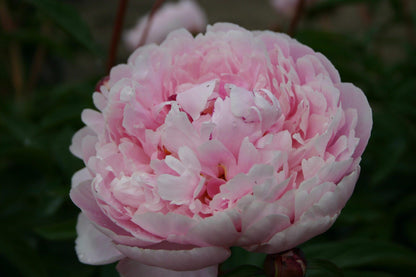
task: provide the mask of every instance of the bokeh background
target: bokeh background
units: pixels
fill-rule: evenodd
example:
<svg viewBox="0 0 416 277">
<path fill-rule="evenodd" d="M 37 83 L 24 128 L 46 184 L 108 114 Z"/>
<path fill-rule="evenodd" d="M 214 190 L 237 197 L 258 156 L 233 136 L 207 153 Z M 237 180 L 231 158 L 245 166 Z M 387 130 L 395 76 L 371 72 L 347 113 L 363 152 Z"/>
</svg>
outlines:
<svg viewBox="0 0 416 277">
<path fill-rule="evenodd" d="M 90 266 L 79 263 L 74 250 L 75 228 L 78 210 L 68 198 L 72 174 L 84 165 L 69 153 L 70 137 L 83 125 L 79 116 L 84 108 L 93 108 L 91 97 L 96 84 L 106 73 L 106 63 L 118 1 L 82 0 L 1 0 L 0 5 L 1 26 L 0 31 L 0 265 L 0 276 L 24 276 L 31 277 L 54 276 L 118 276 L 114 265 Z M 416 276 L 416 5 L 415 0 L 322 0 L 307 9 L 300 20 L 295 38 L 327 56 L 339 71 L 343 82 L 353 82 L 365 92 L 373 110 L 374 126 L 368 147 L 363 156 L 361 175 L 353 195 L 335 224 L 329 231 L 300 246 L 308 261 L 307 276 L 381 277 L 400 276 Z M 224 21 L 236 23 L 248 29 L 270 29 L 286 32 L 292 19 L 272 8 L 268 0 L 198 0 L 207 15 L 209 23 Z M 234 248 L 232 257 L 220 267 L 225 276 L 251 276 L 262 264 L 265 256 Z M 139 17 L 151 10 L 153 0 L 130 0 L 123 27 L 132 28 Z M 125 62 L 130 52 L 120 42 L 116 63 Z"/>
</svg>

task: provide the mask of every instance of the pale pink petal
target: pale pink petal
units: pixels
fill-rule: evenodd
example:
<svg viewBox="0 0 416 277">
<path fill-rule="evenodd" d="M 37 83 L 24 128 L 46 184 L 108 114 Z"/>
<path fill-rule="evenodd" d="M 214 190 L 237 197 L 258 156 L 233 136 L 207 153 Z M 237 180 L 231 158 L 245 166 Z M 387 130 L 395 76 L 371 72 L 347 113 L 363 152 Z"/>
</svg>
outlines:
<svg viewBox="0 0 416 277">
<path fill-rule="evenodd" d="M 116 249 L 111 239 L 99 231 L 97 229 L 87 218 L 86 216 L 80 213 L 76 227 L 78 236 L 75 242 L 76 246 L 75 247 L 79 260 L 84 263 L 94 265 L 99 265 L 111 263 L 121 259 L 125 256 Z"/>
<path fill-rule="evenodd" d="M 357 109 L 358 115 L 358 121 L 356 129 L 356 135 L 360 140 L 358 145 L 354 153 L 353 157 L 359 157 L 364 151 L 369 139 L 373 122 L 372 119 L 372 113 L 367 99 L 362 91 L 358 88 L 352 84 L 348 83 L 342 83 L 338 86 L 341 92 L 341 101 L 343 109 L 352 108 Z"/>
<path fill-rule="evenodd" d="M 226 32 L 233 31 L 241 31 L 245 32 L 247 31 L 243 28 L 235 24 L 231 23 L 215 23 L 217 24 L 207 26 L 207 34 L 212 33 Z"/>
<path fill-rule="evenodd" d="M 213 139 L 216 139 L 222 142 L 223 145 L 235 156 L 237 156 L 242 141 L 245 137 L 249 136 L 252 141 L 258 138 L 262 135 L 262 131 L 257 128 L 258 124 L 252 124 L 245 122 L 243 118 L 237 117 L 232 113 L 231 106 L 231 100 L 228 98 L 223 101 L 219 98 L 216 99 L 214 110 L 215 108 L 215 112 L 212 118 L 212 122 L 216 124 L 216 128 L 213 130 L 212 135 Z M 256 121 L 260 121 L 258 115 Z"/>
<path fill-rule="evenodd" d="M 120 261 L 117 266 L 118 271 L 122 277 L 136 277 L 140 276 L 163 277 L 216 277 L 218 273 L 218 265 L 215 265 L 193 271 L 176 271 L 154 266 L 145 265 L 145 264 L 127 258 Z"/>
<path fill-rule="evenodd" d="M 172 270 L 183 271 L 191 271 L 216 265 L 227 259 L 231 254 L 229 249 L 218 247 L 206 247 L 177 250 L 171 249 L 167 250 L 163 249 L 146 249 L 124 245 L 116 245 L 117 249 L 129 258 L 150 266 L 156 266 Z"/>
<path fill-rule="evenodd" d="M 84 109 L 82 112 L 81 117 L 83 122 L 88 126 L 96 133 L 98 134 L 103 132 L 104 124 L 104 119 L 101 113 L 98 112 L 94 110 L 88 109 Z"/>
<path fill-rule="evenodd" d="M 94 136 L 95 134 L 93 130 L 90 127 L 86 126 L 85 126 L 75 133 L 75 134 L 72 138 L 72 142 L 70 148 L 71 153 L 77 157 L 82 159 L 83 158 L 82 149 L 82 142 L 85 137 L 90 136 Z"/>
<path fill-rule="evenodd" d="M 191 242 L 198 245 L 202 243 L 206 246 L 210 245 L 219 246 L 231 246 L 236 241 L 239 236 L 237 229 L 236 223 L 240 221 L 240 216 L 237 211 L 231 210 L 223 213 L 217 213 L 212 216 L 205 218 L 200 220 L 189 229 L 186 238 Z"/>
<path fill-rule="evenodd" d="M 188 203 L 192 198 L 195 190 L 201 178 L 187 171 L 180 176 L 174 176 L 167 174 L 165 174 L 158 176 L 157 181 L 158 192 L 162 199 L 170 201 L 175 204 L 179 204 Z"/>
<path fill-rule="evenodd" d="M 182 92 L 178 94 L 176 100 L 179 105 L 183 108 L 183 110 L 191 116 L 194 121 L 199 118 L 201 112 L 205 109 L 208 99 L 211 95 L 216 85 L 217 80 L 213 80 L 194 87 L 186 91 Z"/>
<path fill-rule="evenodd" d="M 196 2 L 188 0 L 183 0 L 177 3 L 167 3 L 160 8 L 154 15 L 148 33 L 145 43 L 161 43 L 171 31 L 181 28 L 184 28 L 192 32 L 201 32 L 205 28 L 207 19 L 202 9 L 198 6 Z M 130 49 L 135 49 L 139 44 L 148 21 L 148 16 L 141 18 L 135 27 L 127 32 L 126 33 L 124 38 L 127 45 Z"/>
<path fill-rule="evenodd" d="M 86 183 L 92 182 L 93 177 L 87 168 L 83 168 L 75 173 L 72 177 L 71 182 L 71 188 L 75 188 L 79 185 L 84 182 L 88 182 Z"/>
<path fill-rule="evenodd" d="M 250 143 L 248 137 L 246 137 L 241 144 L 241 145 L 238 157 L 238 168 L 240 172 L 244 173 L 248 173 L 249 169 L 250 170 L 253 165 L 260 162 L 260 154 L 251 142 Z"/>
<path fill-rule="evenodd" d="M 166 147 L 168 151 L 174 152 L 178 152 L 180 147 L 185 145 L 191 148 L 191 149 L 195 149 L 200 142 L 200 137 L 190 122 L 186 114 L 186 113 L 180 111 L 178 106 L 176 103 L 172 106 L 171 110 L 167 116 L 165 121 L 164 128 L 161 134 L 161 140 L 162 144 Z"/>
<path fill-rule="evenodd" d="M 237 245 L 244 246 L 262 243 L 268 241 L 272 236 L 286 228 L 290 225 L 290 218 L 285 214 L 287 213 L 286 208 L 281 206 L 277 203 L 268 203 L 249 196 L 239 201 L 238 207 L 243 210 L 242 221 L 242 236 L 237 240 Z"/>
<path fill-rule="evenodd" d="M 220 165 L 225 167 L 225 178 L 229 179 L 234 177 L 236 170 L 236 160 L 234 156 L 220 141 L 216 140 L 210 140 L 203 144 L 198 148 L 198 157 L 201 162 L 202 170 L 205 174 L 208 174 L 214 176 L 218 176 L 218 166 Z"/>
<path fill-rule="evenodd" d="M 320 234 L 324 232 L 336 221 L 337 215 L 332 217 L 328 216 L 323 217 L 319 217 L 312 219 L 307 219 L 304 214 L 304 217 L 286 229 L 276 234 L 265 244 L 256 245 L 245 247 L 248 251 L 262 252 L 265 253 L 272 254 L 284 251 L 295 247 L 309 239 Z"/>
<path fill-rule="evenodd" d="M 330 76 L 333 83 L 340 83 L 341 81 L 340 77 L 338 72 L 329 60 L 322 54 L 318 52 L 317 54 L 316 52 L 316 57 L 320 60 L 323 66 L 325 66 L 326 69 Z"/>
<path fill-rule="evenodd" d="M 195 221 L 187 216 L 171 213 L 166 214 L 158 213 L 144 213 L 142 214 L 135 214 L 132 220 L 134 222 L 150 233 L 151 233 L 164 238 L 168 238 L 171 234 L 179 237 L 185 235 L 189 230 L 195 222 Z"/>
<path fill-rule="evenodd" d="M 298 219 L 295 223 L 285 230 L 274 235 L 267 243 L 257 246 L 246 247 L 249 251 L 258 251 L 272 254 L 292 248 L 315 236 L 324 232 L 334 223 L 339 214 L 339 212 L 351 195 L 355 184 L 359 174 L 359 170 L 357 170 L 344 178 L 337 186 L 334 191 L 324 195 L 319 202 L 315 204 Z"/>
</svg>

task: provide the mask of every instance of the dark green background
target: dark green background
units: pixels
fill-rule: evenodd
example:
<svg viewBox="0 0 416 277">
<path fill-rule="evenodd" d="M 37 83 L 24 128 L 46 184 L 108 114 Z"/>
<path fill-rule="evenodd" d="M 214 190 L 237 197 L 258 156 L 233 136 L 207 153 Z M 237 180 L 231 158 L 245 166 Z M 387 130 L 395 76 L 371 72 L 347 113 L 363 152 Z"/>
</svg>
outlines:
<svg viewBox="0 0 416 277">
<path fill-rule="evenodd" d="M 72 174 L 83 166 L 81 161 L 72 156 L 68 149 L 72 136 L 82 125 L 79 117 L 83 108 L 92 107 L 91 97 L 96 83 L 105 73 L 105 62 L 118 1 L 83 1 L 33 0 L 15 1 L 10 0 L 0 2 L 15 25 L 11 28 L 2 28 L 0 34 L 0 223 L 0 276 L 101 276 L 118 276 L 113 265 L 97 267 L 80 264 L 74 252 L 75 227 L 78 210 L 68 197 Z M 353 82 L 365 92 L 373 109 L 374 123 L 372 136 L 363 157 L 361 175 L 353 195 L 334 226 L 326 233 L 313 239 L 301 246 L 308 260 L 308 276 L 384 277 L 395 276 L 416 276 L 416 124 L 416 0 L 326 0 L 306 10 L 295 37 L 328 57 L 339 71 L 343 81 Z M 206 11 L 210 22 L 227 21 L 239 24 L 249 29 L 268 29 L 287 30 L 290 19 L 276 13 L 267 1 L 241 0 L 205 0 L 199 2 Z M 264 255 L 251 253 L 235 248 L 232 257 L 221 266 L 223 271 L 231 271 L 228 276 L 247 276 L 263 263 Z M 131 1 L 126 16 L 126 27 L 132 27 L 139 16 L 150 10 L 152 1 Z M 17 89 L 13 84 L 12 66 L 17 64 L 21 66 L 22 87 Z M 124 62 L 129 54 L 121 44 L 117 62 Z M 233 270 L 245 263 L 253 266 Z"/>
</svg>

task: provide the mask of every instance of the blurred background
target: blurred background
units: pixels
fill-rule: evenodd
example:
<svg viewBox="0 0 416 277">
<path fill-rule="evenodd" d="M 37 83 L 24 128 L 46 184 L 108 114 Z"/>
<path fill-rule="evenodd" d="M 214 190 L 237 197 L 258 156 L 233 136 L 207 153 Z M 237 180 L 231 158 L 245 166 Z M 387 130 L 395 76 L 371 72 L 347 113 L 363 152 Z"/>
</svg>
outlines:
<svg viewBox="0 0 416 277">
<path fill-rule="evenodd" d="M 75 226 L 79 209 L 68 199 L 72 174 L 84 166 L 82 162 L 70 154 L 68 149 L 73 135 L 83 125 L 79 116 L 84 108 L 93 108 L 92 95 L 96 83 L 107 74 L 106 64 L 119 1 L 79 0 L 0 0 L 1 29 L 0 35 L 0 225 L 0 276 L 98 276 L 103 277 L 118 276 L 114 265 L 90 266 L 79 263 L 74 250 Z M 210 24 L 221 21 L 232 22 L 251 30 L 270 29 L 283 32 L 291 31 L 296 39 L 328 57 L 339 71 L 343 82 L 352 82 L 365 92 L 373 109 L 374 125 L 369 144 L 363 156 L 361 175 L 353 195 L 337 221 L 329 231 L 300 246 L 308 261 L 308 276 L 386 277 L 393 276 L 416 276 L 416 0 L 318 0 L 306 6 L 302 14 L 288 13 L 274 9 L 269 0 L 201 0 L 197 2 L 205 12 Z M 232 257 L 220 267 L 223 272 L 232 271 L 227 276 L 251 276 L 248 272 L 262 265 L 265 256 L 234 248 Z M 150 0 L 129 1 L 125 16 L 124 30 L 133 28 L 139 18 L 150 11 L 154 2 Z M 120 41 L 115 64 L 125 62 L 130 53 L 127 47 Z"/>
</svg>

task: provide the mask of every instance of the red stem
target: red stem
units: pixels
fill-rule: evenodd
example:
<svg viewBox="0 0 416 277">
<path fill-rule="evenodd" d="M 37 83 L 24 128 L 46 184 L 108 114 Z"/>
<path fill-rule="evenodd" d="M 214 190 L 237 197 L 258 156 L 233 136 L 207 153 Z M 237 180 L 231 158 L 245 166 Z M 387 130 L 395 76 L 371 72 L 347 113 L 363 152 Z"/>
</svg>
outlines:
<svg viewBox="0 0 416 277">
<path fill-rule="evenodd" d="M 412 16 L 410 6 L 410 4 L 408 0 L 402 0 L 402 12 L 404 20 L 406 27 L 407 35 L 410 43 L 414 45 L 416 45 L 416 31 L 413 24 L 412 20 Z"/>
<path fill-rule="evenodd" d="M 156 1 L 153 6 L 149 15 L 146 23 L 145 28 L 142 35 L 138 45 L 136 46 L 139 47 L 145 44 L 147 38 L 151 25 L 153 17 L 156 12 L 160 7 L 163 4 L 164 0 L 156 0 Z"/>
<path fill-rule="evenodd" d="M 22 59 L 20 45 L 18 41 L 12 40 L 9 45 L 10 65 L 12 85 L 13 85 L 16 95 L 16 99 L 21 99 L 24 85 L 23 76 Z M 0 22 L 5 32 L 9 33 L 13 32 L 17 28 L 11 16 L 7 5 L 5 1 L 0 1 Z"/>
<path fill-rule="evenodd" d="M 27 91 L 30 92 L 34 89 L 38 80 L 38 78 L 42 70 L 43 65 L 45 60 L 46 50 L 45 45 L 41 44 L 39 44 L 36 50 L 32 60 L 32 64 L 30 70 L 30 72 L 27 84 Z M 50 33 L 50 22 L 46 22 L 42 25 L 41 32 L 44 35 L 49 35 Z"/>
<path fill-rule="evenodd" d="M 126 8 L 127 6 L 128 0 L 120 0 L 117 13 L 112 35 L 110 48 L 109 51 L 107 65 L 107 72 L 109 73 L 115 62 L 117 51 L 118 46 L 120 38 L 124 20 Z"/>
<path fill-rule="evenodd" d="M 288 34 L 293 37 L 295 34 L 297 30 L 297 28 L 300 22 L 301 17 L 303 13 L 305 6 L 305 0 L 299 0 L 296 7 L 295 13 L 293 17 L 289 27 Z"/>
</svg>

